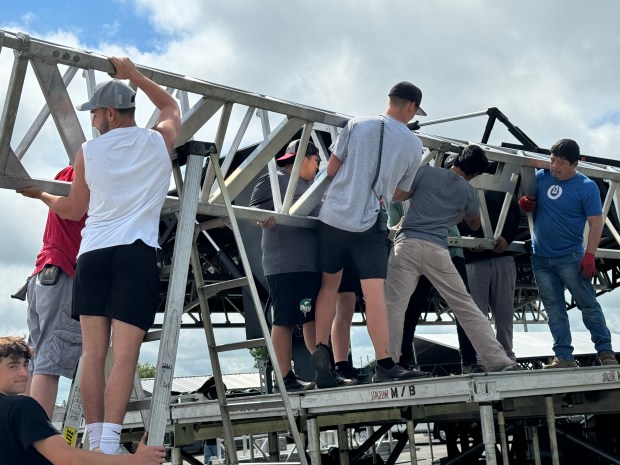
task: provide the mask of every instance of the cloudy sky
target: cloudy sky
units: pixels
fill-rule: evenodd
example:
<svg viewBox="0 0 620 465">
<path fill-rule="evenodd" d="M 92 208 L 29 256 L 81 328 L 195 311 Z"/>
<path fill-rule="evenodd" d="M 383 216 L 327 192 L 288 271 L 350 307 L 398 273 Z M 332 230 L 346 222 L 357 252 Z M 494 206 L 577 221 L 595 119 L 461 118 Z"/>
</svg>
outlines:
<svg viewBox="0 0 620 465">
<path fill-rule="evenodd" d="M 620 37 L 616 32 L 620 3 L 610 0 L 583 2 L 572 0 L 526 1 L 484 0 L 438 0 L 430 2 L 361 0 L 262 0 L 157 2 L 150 0 L 111 0 L 99 2 L 33 0 L 3 4 L 0 29 L 12 32 L 24 32 L 36 38 L 106 54 L 128 55 L 137 63 L 350 115 L 377 114 L 384 110 L 386 91 L 397 81 L 410 79 L 424 91 L 423 106 L 429 115 L 424 121 L 497 107 L 541 147 L 548 147 L 557 139 L 568 136 L 578 141 L 584 153 L 620 160 L 620 92 L 618 84 Z M 11 191 L 0 191 L 0 203 L 5 223 L 0 230 L 0 334 L 26 334 L 25 305 L 8 297 L 30 273 L 40 245 L 46 211 L 40 203 L 21 198 Z M 68 160 L 53 127 L 48 124 L 23 160 L 32 176 L 52 177 Z M 42 104 L 37 85 L 29 73 L 26 89 L 36 91 L 22 99 L 12 147 L 17 145 Z M 426 132 L 475 141 L 480 140 L 485 122 L 484 118 L 424 128 Z M 4 102 L 13 59 L 10 49 L 0 52 L 0 104 Z M 186 352 L 178 360 L 177 373 L 183 375 L 211 372 L 207 362 L 198 370 Z M 355 331 L 356 352 L 363 360 L 370 352 L 364 330 Z M 247 370 L 252 361 L 236 358 L 227 362 L 228 371 Z M 612 321 L 619 322 L 610 297 L 601 299 Z M 505 131 L 496 131 L 491 143 L 515 142 Z M 189 347 L 202 341 L 202 333 L 196 332 L 182 338 Z M 154 362 L 157 347 L 146 347 L 143 359 Z M 85 132 L 89 136 L 87 115 L 80 116 Z"/>
</svg>

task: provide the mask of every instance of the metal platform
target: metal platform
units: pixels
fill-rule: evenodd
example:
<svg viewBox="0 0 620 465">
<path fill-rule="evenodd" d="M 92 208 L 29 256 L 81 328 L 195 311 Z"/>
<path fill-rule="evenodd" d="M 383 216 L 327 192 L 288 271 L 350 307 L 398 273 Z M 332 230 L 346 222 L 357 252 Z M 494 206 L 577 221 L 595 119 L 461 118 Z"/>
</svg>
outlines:
<svg viewBox="0 0 620 465">
<path fill-rule="evenodd" d="M 230 243 L 230 233 L 222 198 L 227 191 L 235 202 L 235 216 L 250 222 L 276 216 L 278 223 L 313 228 L 317 220 L 306 216 L 320 199 L 330 183 L 326 176 L 319 176 L 308 193 L 295 202 L 273 190 L 276 211 L 244 208 L 242 198 L 259 174 L 266 170 L 275 175 L 274 159 L 293 138 L 312 139 L 325 161 L 329 154 L 328 146 L 349 119 L 346 115 L 233 88 L 178 74 L 139 66 L 143 73 L 178 96 L 183 111 L 182 128 L 177 146 L 200 136 L 214 141 L 217 148 L 227 147 L 221 166 L 227 189 L 216 188 L 214 163 L 206 166 L 202 174 L 195 230 L 200 264 L 206 285 L 230 279 L 239 253 Z M 599 368 L 581 368 L 564 371 L 539 371 L 451 377 L 327 390 L 291 396 L 292 408 L 309 444 L 308 449 L 313 465 L 320 463 L 318 429 L 336 427 L 342 439 L 344 426 L 401 421 L 413 427 L 414 420 L 478 418 L 482 424 L 487 463 L 497 464 L 495 449 L 495 418 L 501 433 L 507 418 L 545 418 L 551 437 L 555 438 L 555 415 L 582 412 L 618 412 L 618 370 Z M 68 84 L 81 69 L 88 89 L 93 89 L 96 79 L 114 70 L 104 56 L 0 30 L 0 49 L 11 49 L 15 55 L 11 75 L 4 77 L 8 83 L 0 125 L 0 188 L 13 189 L 32 185 L 63 196 L 68 192 L 68 183 L 32 178 L 21 162 L 50 115 L 70 161 L 86 136 L 74 109 L 74 87 Z M 448 154 L 459 152 L 470 142 L 426 133 L 426 128 L 433 124 L 478 116 L 490 117 L 480 144 L 497 167 L 496 173 L 478 176 L 473 183 L 482 197 L 486 189 L 504 193 L 506 200 L 527 191 L 535 168 L 548 167 L 548 156 L 494 108 L 481 112 L 412 125 L 424 145 L 424 163 L 439 165 Z M 603 197 L 604 234 L 597 252 L 599 271 L 594 281 L 599 292 L 607 292 L 620 285 L 619 167 L 610 161 L 584 156 L 579 169 L 598 183 Z M 195 438 L 222 436 L 219 405 L 215 402 L 185 396 L 172 398 L 170 408 L 162 409 L 166 429 L 173 433 L 175 446 Z M 281 431 L 287 429 L 283 411 L 270 397 L 229 399 L 236 435 L 248 431 Z M 524 237 L 510 248 L 524 257 L 516 262 L 519 270 L 518 292 L 515 298 L 515 320 L 526 323 L 544 322 L 547 318 L 528 270 L 527 232 L 532 223 L 524 218 Z M 180 208 L 178 197 L 169 196 L 162 217 L 161 237 L 162 301 L 167 296 L 176 230 L 175 217 Z M 21 99 L 32 96 L 31 90 L 24 87 L 26 73 L 33 71 L 45 104 L 20 142 L 14 134 Z M 173 310 L 188 317 L 192 327 L 203 327 L 195 281 L 177 282 L 184 294 Z M 241 292 L 228 290 L 210 298 L 208 306 L 225 314 L 224 326 L 229 325 L 228 313 L 247 316 Z M 464 246 L 482 245 L 489 248 L 503 226 L 492 229 L 484 202 L 480 202 L 485 238 L 450 237 L 450 244 Z M 520 144 L 488 145 L 488 136 L 496 119 L 507 125 Z M 129 414 L 126 433 L 144 427 Z M 246 133 L 263 134 L 243 149 Z M 410 450 L 415 462 L 415 444 L 409 427 Z M 448 308 L 436 308 L 435 315 L 450 314 Z M 260 126 L 259 131 L 247 131 L 251 124 Z M 557 443 L 550 448 L 557 454 Z"/>
<path fill-rule="evenodd" d="M 290 395 L 291 406 L 308 441 L 308 451 L 320 450 L 319 431 L 344 429 L 372 425 L 390 425 L 411 422 L 428 422 L 479 421 L 485 416 L 484 409 L 491 409 L 492 429 L 499 411 L 506 422 L 534 420 L 546 423 L 551 408 L 553 417 L 620 413 L 620 366 L 614 367 L 587 367 L 547 370 L 527 370 L 512 372 L 449 376 L 397 382 L 360 385 L 348 387 L 309 391 Z M 179 447 L 197 440 L 222 437 L 223 433 L 218 402 L 205 400 L 200 394 L 172 397 L 167 430 L 173 432 L 171 446 Z M 274 396 L 249 396 L 230 399 L 232 421 L 237 436 L 273 432 L 286 432 L 287 424 L 283 409 L 269 405 Z M 137 439 L 143 427 L 138 412 L 129 412 L 125 420 L 125 438 Z"/>
</svg>

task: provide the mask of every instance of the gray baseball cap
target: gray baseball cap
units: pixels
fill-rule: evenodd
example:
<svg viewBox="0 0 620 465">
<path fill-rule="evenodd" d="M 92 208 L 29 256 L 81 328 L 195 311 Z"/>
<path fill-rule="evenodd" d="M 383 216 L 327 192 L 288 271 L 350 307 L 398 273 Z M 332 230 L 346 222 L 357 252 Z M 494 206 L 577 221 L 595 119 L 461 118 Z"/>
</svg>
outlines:
<svg viewBox="0 0 620 465">
<path fill-rule="evenodd" d="M 98 84 L 89 101 L 76 106 L 77 111 L 88 111 L 99 108 L 127 109 L 135 107 L 135 93 L 133 89 L 126 84 L 119 80 L 114 79 L 109 81 Z"/>
</svg>

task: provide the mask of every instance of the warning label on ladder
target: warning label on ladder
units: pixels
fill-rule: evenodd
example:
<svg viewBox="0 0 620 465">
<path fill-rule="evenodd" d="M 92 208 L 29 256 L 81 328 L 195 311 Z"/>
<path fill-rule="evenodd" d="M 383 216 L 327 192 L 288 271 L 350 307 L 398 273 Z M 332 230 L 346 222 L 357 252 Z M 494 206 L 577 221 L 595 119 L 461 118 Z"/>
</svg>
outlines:
<svg viewBox="0 0 620 465">
<path fill-rule="evenodd" d="M 71 447 L 75 447 L 76 442 L 77 438 L 77 430 L 76 428 L 66 427 L 63 431 L 63 436 L 66 441 Z"/>
</svg>

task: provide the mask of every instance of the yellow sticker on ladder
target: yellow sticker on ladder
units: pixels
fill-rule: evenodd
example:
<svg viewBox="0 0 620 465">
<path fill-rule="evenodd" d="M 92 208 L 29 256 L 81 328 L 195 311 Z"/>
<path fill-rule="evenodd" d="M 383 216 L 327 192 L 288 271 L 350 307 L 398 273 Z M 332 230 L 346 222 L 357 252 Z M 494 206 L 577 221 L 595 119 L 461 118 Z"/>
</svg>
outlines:
<svg viewBox="0 0 620 465">
<path fill-rule="evenodd" d="M 63 431 L 63 436 L 66 441 L 71 447 L 75 447 L 76 442 L 77 438 L 77 428 L 65 427 Z"/>
</svg>

